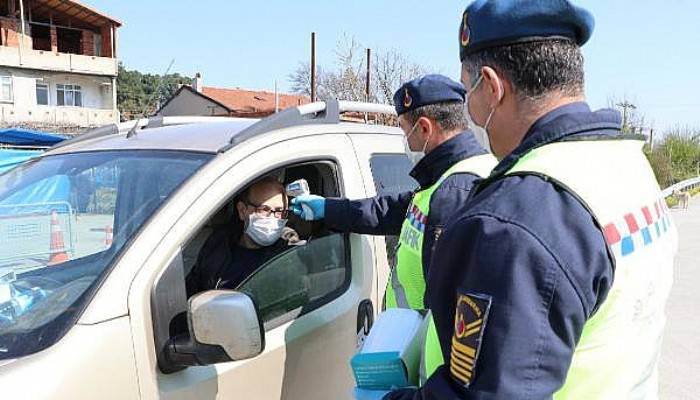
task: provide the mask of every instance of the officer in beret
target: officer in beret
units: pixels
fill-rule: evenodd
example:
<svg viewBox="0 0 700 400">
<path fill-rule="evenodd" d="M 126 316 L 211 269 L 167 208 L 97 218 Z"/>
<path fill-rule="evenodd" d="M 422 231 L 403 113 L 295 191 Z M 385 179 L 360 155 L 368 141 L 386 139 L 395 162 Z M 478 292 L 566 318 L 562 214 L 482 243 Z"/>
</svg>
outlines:
<svg viewBox="0 0 700 400">
<path fill-rule="evenodd" d="M 405 83 L 395 92 L 394 99 L 399 125 L 405 135 L 407 152 L 426 154 L 416 164 L 409 175 L 420 184 L 416 190 L 359 200 L 327 199 L 315 195 L 301 196 L 292 200 L 292 211 L 306 220 L 323 219 L 329 228 L 341 231 L 377 235 L 399 235 L 399 245 L 395 255 L 396 263 L 391 272 L 385 298 L 386 307 L 424 309 L 425 277 L 428 271 L 434 242 L 456 210 L 464 204 L 475 180 L 487 176 L 496 163 L 495 158 L 484 150 L 468 129 L 464 110 L 465 90 L 463 85 L 441 75 L 427 75 Z M 422 371 L 426 377 L 442 363 L 442 356 L 434 327 L 426 343 L 426 354 Z"/>
<path fill-rule="evenodd" d="M 657 399 L 657 364 L 678 238 L 652 170 L 642 152 L 643 141 L 629 135 L 621 136 L 621 117 L 615 110 L 592 111 L 585 101 L 582 47 L 593 33 L 593 16 L 566 0 L 530 1 L 504 0 L 481 0 L 470 3 L 460 21 L 459 37 L 462 81 L 469 89 L 467 108 L 473 124 L 485 130 L 499 162 L 489 177 L 474 188 L 467 205 L 454 215 L 436 244 L 427 281 L 426 304 L 432 310 L 445 362 L 419 390 L 402 390 L 385 395 L 387 399 Z"/>
</svg>

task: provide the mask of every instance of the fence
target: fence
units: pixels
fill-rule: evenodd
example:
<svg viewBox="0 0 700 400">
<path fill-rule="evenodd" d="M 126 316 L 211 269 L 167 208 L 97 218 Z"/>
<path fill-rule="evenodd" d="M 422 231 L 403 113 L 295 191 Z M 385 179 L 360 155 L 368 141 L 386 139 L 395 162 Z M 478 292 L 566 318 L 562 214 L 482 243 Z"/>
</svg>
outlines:
<svg viewBox="0 0 700 400">
<path fill-rule="evenodd" d="M 700 186 L 700 175 L 699 177 L 693 178 L 679 182 L 663 190 L 662 193 L 663 197 L 667 197 L 672 195 L 674 191 L 679 190 L 693 189 Z"/>
<path fill-rule="evenodd" d="M 51 252 L 50 246 L 51 240 L 51 218 L 52 212 L 56 212 L 61 230 L 63 234 L 65 251 L 69 254 L 75 254 L 75 214 L 70 204 L 66 202 L 46 202 L 37 204 L 0 205 L 0 263 L 6 263 L 19 260 L 22 265 L 31 260 L 45 264 Z"/>
</svg>

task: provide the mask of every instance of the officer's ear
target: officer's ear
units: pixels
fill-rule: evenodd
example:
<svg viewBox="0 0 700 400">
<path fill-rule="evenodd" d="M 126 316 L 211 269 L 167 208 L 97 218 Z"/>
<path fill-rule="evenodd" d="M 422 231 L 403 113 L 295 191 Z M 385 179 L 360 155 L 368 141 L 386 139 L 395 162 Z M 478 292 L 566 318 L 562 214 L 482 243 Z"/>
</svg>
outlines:
<svg viewBox="0 0 700 400">
<path fill-rule="evenodd" d="M 438 128 L 436 122 L 427 117 L 423 116 L 418 118 L 417 123 L 416 121 L 418 127 L 416 128 L 420 133 L 423 139 L 426 140 L 432 136 Z"/>
<path fill-rule="evenodd" d="M 483 85 L 485 86 L 490 99 L 489 104 L 491 108 L 494 108 L 502 102 L 510 85 L 508 83 L 495 69 L 489 66 L 482 66 L 481 71 L 483 78 Z"/>
</svg>

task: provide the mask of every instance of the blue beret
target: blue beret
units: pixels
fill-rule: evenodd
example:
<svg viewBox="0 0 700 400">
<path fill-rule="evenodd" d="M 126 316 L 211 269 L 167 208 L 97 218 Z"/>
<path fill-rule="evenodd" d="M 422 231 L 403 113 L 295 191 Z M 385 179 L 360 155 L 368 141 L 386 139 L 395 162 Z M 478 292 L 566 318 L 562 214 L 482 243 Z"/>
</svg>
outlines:
<svg viewBox="0 0 700 400">
<path fill-rule="evenodd" d="M 464 102 L 466 92 L 462 84 L 456 82 L 445 76 L 436 74 L 430 74 L 412 80 L 403 84 L 395 93 L 393 99 L 397 114 L 400 115 L 423 106 L 439 103 L 452 102 Z"/>
<path fill-rule="evenodd" d="M 581 46 L 590 38 L 594 25 L 594 18 L 588 11 L 572 4 L 567 0 L 477 0 L 470 4 L 463 14 L 459 29 L 460 57 L 461 62 L 469 54 L 488 48 L 517 43 L 556 39 L 568 39 Z"/>
</svg>

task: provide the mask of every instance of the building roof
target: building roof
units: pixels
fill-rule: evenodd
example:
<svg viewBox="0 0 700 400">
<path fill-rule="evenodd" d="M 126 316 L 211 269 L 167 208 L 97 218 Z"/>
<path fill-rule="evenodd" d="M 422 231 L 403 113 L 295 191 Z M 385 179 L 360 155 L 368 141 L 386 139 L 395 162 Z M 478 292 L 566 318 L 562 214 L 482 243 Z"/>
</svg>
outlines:
<svg viewBox="0 0 700 400">
<path fill-rule="evenodd" d="M 76 18 L 96 26 L 101 26 L 107 23 L 112 23 L 118 27 L 122 25 L 122 22 L 114 18 L 91 7 L 74 0 L 34 0 L 33 7 L 33 12 L 39 12 L 43 10 L 50 11 L 57 11 L 67 16 Z"/>
<path fill-rule="evenodd" d="M 202 94 L 210 98 L 223 105 L 232 112 L 239 115 L 248 114 L 255 115 L 275 113 L 275 92 L 247 90 L 238 88 L 232 89 L 209 87 L 206 86 L 202 88 Z M 283 109 L 309 103 L 310 101 L 308 97 L 301 95 L 279 94 L 279 108 Z"/>
</svg>

